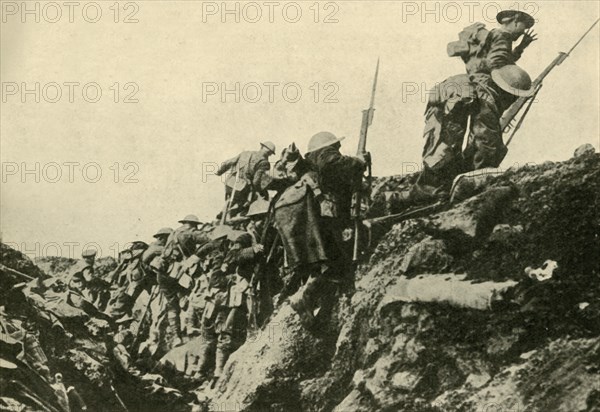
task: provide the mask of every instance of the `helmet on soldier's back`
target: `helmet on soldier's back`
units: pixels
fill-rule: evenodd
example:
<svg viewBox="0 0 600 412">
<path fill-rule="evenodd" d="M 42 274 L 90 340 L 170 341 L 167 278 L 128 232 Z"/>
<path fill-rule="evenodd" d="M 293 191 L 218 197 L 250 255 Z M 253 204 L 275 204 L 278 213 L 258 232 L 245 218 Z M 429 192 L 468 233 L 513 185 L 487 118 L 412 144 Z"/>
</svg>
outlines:
<svg viewBox="0 0 600 412">
<path fill-rule="evenodd" d="M 315 151 L 342 141 L 345 137 L 337 138 L 333 133 L 327 132 L 320 132 L 311 137 L 308 146 L 306 153 L 314 152 Z"/>
<path fill-rule="evenodd" d="M 532 81 L 528 73 L 516 65 L 505 65 L 503 67 L 493 70 L 491 74 L 492 79 L 496 85 L 497 85 L 503 90 L 513 95 L 521 97 L 528 97 L 532 95 L 536 89 L 532 87 Z"/>
</svg>

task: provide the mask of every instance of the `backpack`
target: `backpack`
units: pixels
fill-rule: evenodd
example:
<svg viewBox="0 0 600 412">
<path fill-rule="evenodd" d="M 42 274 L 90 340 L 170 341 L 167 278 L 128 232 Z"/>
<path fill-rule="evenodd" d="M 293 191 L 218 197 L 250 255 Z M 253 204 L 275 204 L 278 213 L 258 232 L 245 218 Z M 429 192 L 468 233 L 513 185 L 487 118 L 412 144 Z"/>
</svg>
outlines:
<svg viewBox="0 0 600 412">
<path fill-rule="evenodd" d="M 487 38 L 490 32 L 486 29 L 485 24 L 478 22 L 464 28 L 458 35 L 459 39 L 460 40 L 452 42 L 447 45 L 447 52 L 450 57 L 461 57 L 465 63 L 473 56 L 479 56 L 485 46 Z"/>
</svg>

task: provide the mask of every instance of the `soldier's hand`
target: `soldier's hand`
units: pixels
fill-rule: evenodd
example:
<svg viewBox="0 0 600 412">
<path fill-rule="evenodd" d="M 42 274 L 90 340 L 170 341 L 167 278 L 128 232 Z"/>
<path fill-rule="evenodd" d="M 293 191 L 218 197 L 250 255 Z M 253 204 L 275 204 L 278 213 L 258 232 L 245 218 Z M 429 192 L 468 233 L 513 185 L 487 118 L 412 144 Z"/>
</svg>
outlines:
<svg viewBox="0 0 600 412">
<path fill-rule="evenodd" d="M 538 34 L 534 33 L 533 29 L 529 29 L 525 31 L 523 35 L 523 39 L 521 40 L 520 47 L 523 48 L 527 47 L 528 45 L 537 40 L 537 35 Z"/>
<path fill-rule="evenodd" d="M 359 160 L 360 160 L 366 165 L 370 164 L 371 160 L 371 157 L 369 152 L 364 152 L 366 153 L 362 153 L 357 156 Z"/>
<path fill-rule="evenodd" d="M 260 244 L 257 244 L 253 246 L 255 254 L 256 253 L 262 253 L 264 250 L 264 245 Z"/>
</svg>

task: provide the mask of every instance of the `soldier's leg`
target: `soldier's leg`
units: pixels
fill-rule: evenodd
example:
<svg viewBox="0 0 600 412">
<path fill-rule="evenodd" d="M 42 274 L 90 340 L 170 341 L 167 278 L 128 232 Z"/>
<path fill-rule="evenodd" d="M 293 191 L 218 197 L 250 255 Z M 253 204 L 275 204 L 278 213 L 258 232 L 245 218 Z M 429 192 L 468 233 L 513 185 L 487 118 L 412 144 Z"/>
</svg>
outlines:
<svg viewBox="0 0 600 412">
<path fill-rule="evenodd" d="M 214 377 L 218 378 L 222 375 L 223 369 L 230 355 L 238 349 L 244 342 L 246 337 L 247 323 L 247 313 L 242 307 L 230 308 L 224 327 L 219 334 L 216 353 L 216 363 Z"/>
<path fill-rule="evenodd" d="M 431 195 L 435 196 L 439 192 L 448 191 L 455 176 L 462 172 L 463 166 L 461 151 L 468 120 L 468 113 L 464 110 L 457 110 L 450 114 L 444 114 L 444 107 L 438 106 L 430 106 L 426 113 L 426 123 L 424 134 L 426 140 L 423 152 L 423 170 L 414 187 L 414 196 L 418 197 L 420 195 L 426 196 Z"/>
<path fill-rule="evenodd" d="M 202 315 L 200 331 L 200 350 L 196 364 L 193 369 L 193 376 L 195 380 L 204 381 L 207 377 L 210 370 L 214 365 L 215 357 L 215 351 L 218 339 L 218 335 L 215 331 L 215 324 L 214 320 L 203 316 Z"/>
<path fill-rule="evenodd" d="M 159 272 L 158 281 L 159 287 L 166 300 L 167 314 L 167 320 L 171 334 L 173 335 L 173 346 L 177 346 L 181 344 L 181 332 L 179 314 L 180 310 L 179 305 L 179 298 L 177 292 L 177 285 L 164 271 Z"/>
<path fill-rule="evenodd" d="M 506 154 L 507 149 L 503 142 L 499 115 L 495 106 L 492 102 L 484 99 L 480 99 L 480 104 L 477 112 L 473 114 L 471 124 L 469 138 L 464 154 L 465 163 L 468 171 L 480 169 L 488 167 L 498 167 Z"/>
<path fill-rule="evenodd" d="M 228 320 L 231 309 L 229 308 L 222 308 L 217 316 L 217 319 L 215 323 L 215 331 L 218 335 L 215 354 L 215 369 L 213 374 L 215 381 L 219 379 L 222 374 L 224 366 L 231 352 L 230 352 L 232 345 L 232 338 L 231 331 L 227 329 L 228 325 Z"/>
</svg>

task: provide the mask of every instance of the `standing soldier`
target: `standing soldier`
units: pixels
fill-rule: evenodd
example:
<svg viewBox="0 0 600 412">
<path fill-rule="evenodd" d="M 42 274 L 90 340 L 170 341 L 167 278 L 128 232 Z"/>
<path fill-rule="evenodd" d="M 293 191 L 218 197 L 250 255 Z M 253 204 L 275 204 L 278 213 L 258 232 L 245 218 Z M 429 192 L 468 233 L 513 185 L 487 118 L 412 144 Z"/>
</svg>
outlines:
<svg viewBox="0 0 600 412">
<path fill-rule="evenodd" d="M 341 143 L 342 138 L 337 138 L 334 134 L 327 132 L 322 132 L 313 136 L 310 140 L 305 159 L 317 174 L 318 185 L 321 193 L 316 196 L 320 209 L 319 227 L 324 243 L 327 262 L 321 266 L 320 272 L 308 280 L 300 297 L 292 301 L 292 306 L 301 316 L 305 322 L 312 322 L 313 312 L 321 298 L 331 304 L 335 289 L 334 284 L 343 282 L 349 274 L 351 257 L 342 239 L 343 230 L 351 226 L 351 206 L 353 193 L 362 176 L 367 163 L 365 158 L 345 156 L 340 153 Z"/>
<path fill-rule="evenodd" d="M 423 155 L 423 170 L 416 183 L 408 192 L 400 193 L 400 200 L 403 206 L 434 200 L 438 198 L 447 199 L 454 178 L 459 174 L 488 167 L 497 167 L 504 157 L 507 149 L 503 142 L 500 119 L 504 111 L 519 97 L 533 95 L 532 82 L 528 74 L 516 65 L 508 65 L 493 71 L 491 76 L 483 74 L 453 76 L 437 86 L 427 106 L 424 136 L 426 140 Z M 471 120 L 467 145 L 463 153 L 462 146 L 470 116 Z"/>
<path fill-rule="evenodd" d="M 91 303 L 93 303 L 97 297 L 90 288 L 90 286 L 94 278 L 94 268 L 96 253 L 96 251 L 92 249 L 83 251 L 82 256 L 83 260 L 74 267 L 74 272 L 71 276 L 68 285 L 69 289 L 77 293 Z"/>
<path fill-rule="evenodd" d="M 219 379 L 229 356 L 245 342 L 248 317 L 248 294 L 251 287 L 250 282 L 258 255 L 264 251 L 261 244 L 252 245 L 252 236 L 245 232 L 238 232 L 233 240 L 233 244 L 224 261 L 224 272 L 228 274 L 227 299 L 226 306 L 218 312 L 215 324 L 215 331 L 218 335 L 218 340 L 216 352 L 214 379 L 213 384 Z"/>
<path fill-rule="evenodd" d="M 210 369 L 214 364 L 218 335 L 215 329 L 215 325 L 218 313 L 226 306 L 228 281 L 223 265 L 225 257 L 228 252 L 229 244 L 227 231 L 223 230 L 216 233 L 211 233 L 212 241 L 203 246 L 199 249 L 198 254 L 202 260 L 202 268 L 208 280 L 208 284 L 207 291 L 204 297 L 205 305 L 202 315 L 201 324 L 201 330 L 204 347 L 198 362 L 196 379 L 202 380 L 207 376 Z M 228 229 L 229 226 L 222 226 Z"/>
<path fill-rule="evenodd" d="M 237 156 L 224 162 L 218 170 L 216 174 L 220 176 L 228 171 L 232 171 L 225 184 L 225 197 L 231 211 L 231 217 L 232 217 L 246 210 L 248 204 L 254 200 L 259 195 L 264 198 L 268 197 L 266 190 L 266 186 L 269 181 L 269 173 L 270 168 L 269 157 L 275 153 L 276 149 L 275 145 L 271 141 L 261 142 L 259 151 L 244 151 Z M 229 211 L 225 209 L 225 214 Z M 219 214 L 218 218 L 223 217 Z"/>
<path fill-rule="evenodd" d="M 520 58 L 525 48 L 537 39 L 536 35 L 531 29 L 535 22 L 532 16 L 522 11 L 512 10 L 505 10 L 498 13 L 497 17 L 500 27 L 488 31 L 483 23 L 476 23 L 465 28 L 459 35 L 460 40 L 448 44 L 448 56 L 460 56 L 465 63 L 468 74 L 481 73 L 491 74 L 493 70 L 509 65 L 515 64 Z M 521 43 L 513 49 L 512 45 L 522 35 Z"/>
<path fill-rule="evenodd" d="M 167 318 L 170 331 L 173 336 L 173 347 L 178 346 L 182 344 L 180 318 L 179 293 L 185 292 L 185 288 L 180 285 L 180 280 L 182 276 L 183 267 L 182 263 L 187 259 L 195 255 L 196 250 L 198 246 L 208 242 L 206 234 L 197 229 L 200 222 L 197 216 L 193 215 L 189 215 L 179 221 L 182 225 L 171 234 L 168 238 L 163 252 L 161 256 L 160 270 L 158 272 L 158 284 L 161 291 L 165 297 L 167 302 Z"/>
</svg>

